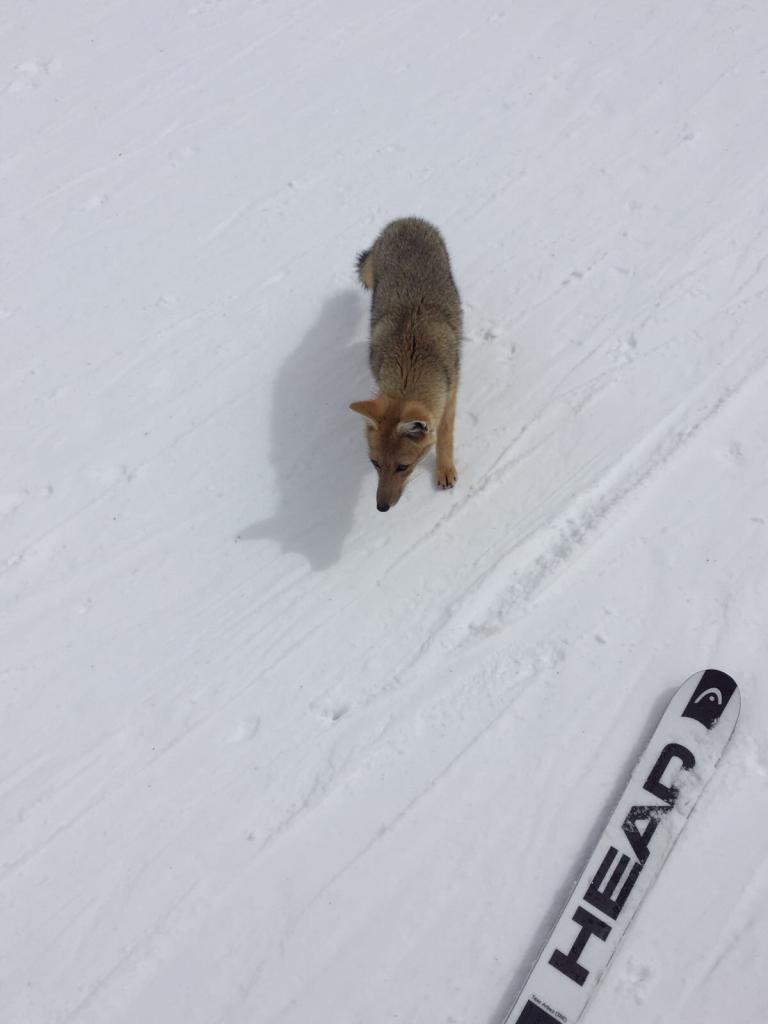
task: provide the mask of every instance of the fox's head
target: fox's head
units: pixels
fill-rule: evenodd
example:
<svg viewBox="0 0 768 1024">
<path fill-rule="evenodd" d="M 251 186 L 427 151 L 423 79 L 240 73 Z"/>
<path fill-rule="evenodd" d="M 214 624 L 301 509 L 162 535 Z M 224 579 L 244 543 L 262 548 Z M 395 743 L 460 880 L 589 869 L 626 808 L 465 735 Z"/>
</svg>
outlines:
<svg viewBox="0 0 768 1024">
<path fill-rule="evenodd" d="M 435 443 L 436 427 L 432 413 L 420 402 L 409 399 L 398 399 L 380 395 L 371 400 L 352 403 L 350 408 L 364 417 L 369 450 L 369 457 L 378 474 L 377 507 L 378 511 L 386 511 L 397 503 L 415 466 L 426 454 Z"/>
</svg>

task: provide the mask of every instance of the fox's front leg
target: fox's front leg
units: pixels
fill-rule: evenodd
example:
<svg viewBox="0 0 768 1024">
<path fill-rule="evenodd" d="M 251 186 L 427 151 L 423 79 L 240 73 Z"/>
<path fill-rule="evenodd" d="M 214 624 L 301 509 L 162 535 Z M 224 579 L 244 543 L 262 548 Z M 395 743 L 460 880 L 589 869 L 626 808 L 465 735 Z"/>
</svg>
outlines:
<svg viewBox="0 0 768 1024">
<path fill-rule="evenodd" d="M 441 420 L 438 426 L 436 449 L 437 466 L 436 471 L 436 483 L 441 489 L 452 488 L 457 480 L 457 473 L 454 462 L 454 426 L 457 392 L 457 387 L 455 383 L 451 389 Z"/>
</svg>

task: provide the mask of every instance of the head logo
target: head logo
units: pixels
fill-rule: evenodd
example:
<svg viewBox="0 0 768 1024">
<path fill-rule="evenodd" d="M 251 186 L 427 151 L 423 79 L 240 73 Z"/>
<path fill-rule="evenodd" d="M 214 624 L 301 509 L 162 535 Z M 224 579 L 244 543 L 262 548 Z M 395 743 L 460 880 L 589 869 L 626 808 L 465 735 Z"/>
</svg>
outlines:
<svg viewBox="0 0 768 1024">
<path fill-rule="evenodd" d="M 734 681 L 726 674 L 717 670 L 708 670 L 703 673 L 698 685 L 681 716 L 696 720 L 706 728 L 710 729 L 715 725 L 736 689 Z"/>
<path fill-rule="evenodd" d="M 722 707 L 723 701 L 723 696 L 720 690 L 715 687 L 710 687 L 694 699 L 694 703 L 699 703 L 705 700 L 714 701 L 718 706 Z"/>
<path fill-rule="evenodd" d="M 652 838 L 662 820 L 676 804 L 680 792 L 673 780 L 696 766 L 695 756 L 689 749 L 673 741 L 663 748 L 642 787 L 643 791 L 663 802 L 656 804 L 636 804 L 628 809 L 621 828 L 631 851 L 631 856 L 610 846 L 584 893 L 583 902 L 600 913 L 600 917 L 584 906 L 577 906 L 572 918 L 580 929 L 568 953 L 556 948 L 549 959 L 549 964 L 579 986 L 583 986 L 590 972 L 579 960 L 592 936 L 605 943 L 615 922 L 619 918 L 630 894 L 649 858 Z"/>
</svg>

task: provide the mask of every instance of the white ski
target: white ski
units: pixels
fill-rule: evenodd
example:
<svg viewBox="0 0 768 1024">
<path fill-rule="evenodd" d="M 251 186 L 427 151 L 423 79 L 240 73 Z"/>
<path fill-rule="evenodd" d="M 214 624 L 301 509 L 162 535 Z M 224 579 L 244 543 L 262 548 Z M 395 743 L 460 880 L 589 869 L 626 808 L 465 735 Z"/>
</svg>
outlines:
<svg viewBox="0 0 768 1024">
<path fill-rule="evenodd" d="M 649 744 L 641 756 L 599 842 L 515 1004 L 504 1024 L 574 1024 L 581 1016 L 642 899 L 652 885 L 713 772 L 733 732 L 740 711 L 740 696 L 735 682 L 723 672 L 708 669 L 689 678 L 670 701 Z"/>
</svg>

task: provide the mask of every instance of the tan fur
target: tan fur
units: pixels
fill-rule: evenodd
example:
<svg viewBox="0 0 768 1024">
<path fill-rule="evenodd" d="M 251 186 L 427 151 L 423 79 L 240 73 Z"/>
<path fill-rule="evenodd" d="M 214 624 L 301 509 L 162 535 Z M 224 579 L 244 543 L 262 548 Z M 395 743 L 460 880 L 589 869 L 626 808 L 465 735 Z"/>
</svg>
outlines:
<svg viewBox="0 0 768 1024">
<path fill-rule="evenodd" d="M 458 383 L 462 317 L 460 300 L 451 272 L 448 253 L 440 233 L 432 225 L 415 217 L 394 221 L 383 230 L 370 250 L 361 253 L 357 261 L 358 276 L 365 287 L 372 289 L 370 365 L 380 393 L 372 400 L 353 403 L 351 408 L 366 418 L 370 458 L 378 469 L 377 507 L 384 511 L 396 503 L 413 468 L 436 443 L 437 447 L 436 482 L 442 488 L 452 487 L 457 479 L 453 449 L 453 432 Z"/>
<path fill-rule="evenodd" d="M 369 250 L 360 254 L 358 258 L 358 262 L 357 266 L 359 279 L 365 288 L 369 290 L 373 290 L 374 284 L 371 256 L 371 251 Z"/>
</svg>

